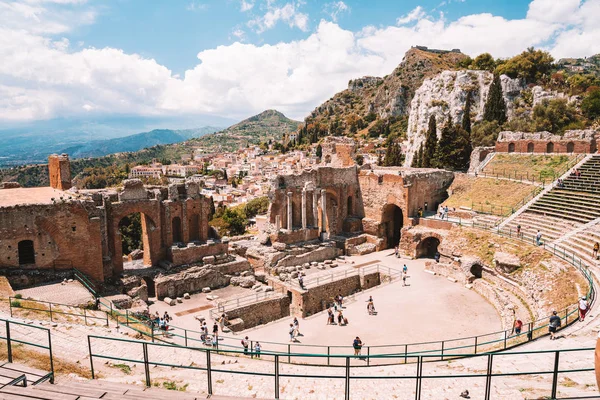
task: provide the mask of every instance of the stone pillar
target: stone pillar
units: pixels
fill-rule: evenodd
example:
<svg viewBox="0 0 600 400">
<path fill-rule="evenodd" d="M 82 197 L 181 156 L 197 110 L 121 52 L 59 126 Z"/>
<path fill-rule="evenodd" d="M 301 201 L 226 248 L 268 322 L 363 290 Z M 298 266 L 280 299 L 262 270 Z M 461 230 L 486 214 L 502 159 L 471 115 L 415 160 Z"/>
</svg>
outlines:
<svg viewBox="0 0 600 400">
<path fill-rule="evenodd" d="M 313 225 L 314 227 L 318 227 L 318 189 L 314 189 L 312 193 L 313 205 Z"/>
<path fill-rule="evenodd" d="M 275 228 L 277 232 L 281 229 L 281 219 L 280 215 L 276 215 L 275 218 Z"/>
<path fill-rule="evenodd" d="M 322 227 L 321 232 L 325 233 L 326 231 L 326 191 L 325 189 L 321 189 L 321 194 L 322 214 Z"/>
<path fill-rule="evenodd" d="M 307 227 L 307 196 L 306 189 L 302 189 L 302 202 L 301 206 L 302 218 L 302 229 L 306 229 Z"/>
<path fill-rule="evenodd" d="M 287 192 L 287 229 L 291 231 L 293 227 L 292 226 L 292 215 L 293 217 L 292 210 L 293 212 L 292 205 L 292 192 Z"/>
</svg>

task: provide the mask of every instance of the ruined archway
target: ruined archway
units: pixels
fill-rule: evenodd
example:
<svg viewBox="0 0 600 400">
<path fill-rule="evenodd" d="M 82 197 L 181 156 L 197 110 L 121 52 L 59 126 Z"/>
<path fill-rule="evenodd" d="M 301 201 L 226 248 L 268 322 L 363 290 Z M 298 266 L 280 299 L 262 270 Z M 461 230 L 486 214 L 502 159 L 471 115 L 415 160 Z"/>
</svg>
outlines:
<svg viewBox="0 0 600 400">
<path fill-rule="evenodd" d="M 566 147 L 567 153 L 573 153 L 574 151 L 574 147 L 575 147 L 573 142 L 568 142 Z"/>
<path fill-rule="evenodd" d="M 189 219 L 189 230 L 188 234 L 190 242 L 194 241 L 198 241 L 200 238 L 200 228 L 199 215 L 197 214 L 193 214 Z"/>
<path fill-rule="evenodd" d="M 398 245 L 400 240 L 403 223 L 403 214 L 401 208 L 393 204 L 387 204 L 383 209 L 381 223 L 384 236 L 387 240 L 387 248 L 392 248 Z"/>
<path fill-rule="evenodd" d="M 511 143 L 513 142 L 509 143 L 508 148 L 508 152 L 511 153 L 515 152 L 515 143 Z"/>
<path fill-rule="evenodd" d="M 553 153 L 554 151 L 554 144 L 552 142 L 548 142 L 546 146 L 546 153 Z"/>
<path fill-rule="evenodd" d="M 435 237 L 427 237 L 419 242 L 416 249 L 416 258 L 434 258 L 438 250 L 438 246 L 440 245 L 440 240 Z"/>
<path fill-rule="evenodd" d="M 338 198 L 336 194 L 328 190 L 326 193 L 326 202 L 325 219 L 323 222 L 322 198 L 319 199 L 318 208 L 318 215 L 319 225 L 320 231 L 325 231 L 330 235 L 334 235 L 338 233 L 343 226 L 339 220 L 339 205 Z"/>
<path fill-rule="evenodd" d="M 172 220 L 172 242 L 175 243 L 179 242 L 183 242 L 182 233 L 182 229 L 181 218 L 179 217 L 174 217 Z"/>
<path fill-rule="evenodd" d="M 534 151 L 534 143 L 531 143 L 531 142 L 527 144 L 527 152 L 529 153 L 533 153 Z"/>
<path fill-rule="evenodd" d="M 470 268 L 470 272 L 472 276 L 471 279 L 472 277 L 471 281 L 475 279 L 482 278 L 483 266 L 479 264 L 475 263 Z"/>
<path fill-rule="evenodd" d="M 151 241 L 148 234 L 156 229 L 156 224 L 146 214 L 139 212 L 134 212 L 121 218 L 118 224 L 117 246 L 123 259 L 124 269 L 133 268 L 140 265 L 149 266 L 153 265 L 151 246 Z"/>
<path fill-rule="evenodd" d="M 29 240 L 24 240 L 19 242 L 18 243 L 18 255 L 19 265 L 35 264 L 35 254 L 34 245 L 33 241 Z"/>
</svg>

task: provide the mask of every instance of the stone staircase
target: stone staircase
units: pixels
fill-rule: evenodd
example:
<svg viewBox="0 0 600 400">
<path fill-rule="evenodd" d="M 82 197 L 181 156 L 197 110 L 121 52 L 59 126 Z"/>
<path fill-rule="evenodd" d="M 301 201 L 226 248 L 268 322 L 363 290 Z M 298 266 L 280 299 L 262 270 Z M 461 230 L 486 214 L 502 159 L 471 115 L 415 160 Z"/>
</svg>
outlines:
<svg viewBox="0 0 600 400">
<path fill-rule="evenodd" d="M 526 236 L 535 237 L 539 229 L 542 234 L 542 240 L 546 242 L 553 241 L 566 234 L 570 231 L 578 228 L 581 224 L 574 221 L 562 219 L 558 217 L 546 215 L 541 217 L 538 213 L 527 210 L 506 224 L 505 228 L 510 230 L 511 233 L 516 235 L 518 225 L 520 225 L 522 234 Z"/>
</svg>

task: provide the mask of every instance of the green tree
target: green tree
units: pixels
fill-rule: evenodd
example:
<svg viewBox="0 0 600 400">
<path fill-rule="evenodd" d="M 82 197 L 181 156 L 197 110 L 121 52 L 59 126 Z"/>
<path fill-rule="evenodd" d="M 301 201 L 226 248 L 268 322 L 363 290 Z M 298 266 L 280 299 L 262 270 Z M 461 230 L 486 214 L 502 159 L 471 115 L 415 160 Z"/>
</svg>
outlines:
<svg viewBox="0 0 600 400">
<path fill-rule="evenodd" d="M 423 149 L 423 145 L 421 144 L 417 152 L 415 152 L 411 166 L 411 167 L 416 168 L 421 168 L 422 166 Z"/>
<path fill-rule="evenodd" d="M 525 51 L 518 55 L 508 60 L 496 68 L 496 73 L 508 75 L 512 78 L 522 78 L 528 83 L 535 83 L 540 81 L 542 77 L 550 72 L 552 68 L 554 60 L 550 53 L 540 50 L 535 50 L 532 46 Z"/>
<path fill-rule="evenodd" d="M 436 150 L 435 159 L 435 163 L 437 167 L 452 170 L 466 170 L 469 164 L 471 149 L 470 134 L 457 124 L 453 125 L 450 117 L 442 129 L 442 133 Z"/>
<path fill-rule="evenodd" d="M 482 146 L 493 146 L 496 142 L 498 135 L 502 128 L 497 121 L 482 121 L 473 125 L 471 136 L 471 142 L 473 147 Z"/>
<path fill-rule="evenodd" d="M 140 213 L 133 213 L 123 218 L 119 223 L 119 231 L 121 235 L 122 251 L 123 255 L 128 255 L 134 250 L 138 249 L 143 250 L 141 215 Z"/>
<path fill-rule="evenodd" d="M 434 162 L 437 144 L 438 140 L 437 135 L 437 128 L 435 115 L 431 115 L 429 120 L 428 129 L 425 140 L 425 144 L 423 152 L 423 156 L 421 162 L 423 168 L 429 168 L 434 166 Z"/>
<path fill-rule="evenodd" d="M 364 162 L 364 158 L 362 154 L 358 154 L 355 158 L 355 162 L 356 162 L 358 166 L 362 166 Z"/>
<path fill-rule="evenodd" d="M 244 210 L 247 218 L 252 218 L 260 214 L 264 214 L 268 211 L 269 201 L 268 196 L 264 196 L 253 199 L 246 203 Z"/>
<path fill-rule="evenodd" d="M 402 153 L 400 144 L 395 137 L 390 136 L 388 139 L 388 142 L 385 156 L 383 160 L 383 166 L 401 166 L 404 161 L 404 156 Z"/>
<path fill-rule="evenodd" d="M 321 144 L 318 144 L 316 148 L 316 150 L 315 154 L 317 158 L 321 158 L 322 156 L 322 148 Z"/>
<path fill-rule="evenodd" d="M 462 121 L 462 128 L 466 131 L 470 133 L 471 133 L 471 119 L 470 115 L 472 102 L 472 92 L 468 90 L 467 94 L 464 107 Z"/>
<path fill-rule="evenodd" d="M 505 123 L 507 119 L 506 112 L 506 104 L 503 96 L 500 77 L 497 73 L 494 77 L 489 89 L 488 96 L 484 108 L 484 112 L 483 119 L 486 121 L 497 121 L 501 125 Z"/>
<path fill-rule="evenodd" d="M 210 199 L 209 208 L 209 220 L 212 219 L 216 212 L 216 210 L 213 198 L 211 195 L 209 198 Z"/>
<path fill-rule="evenodd" d="M 570 128 L 580 128 L 581 121 L 574 106 L 568 103 L 566 99 L 557 98 L 549 100 L 547 99 L 536 105 L 533 110 L 533 115 L 535 130 L 540 131 L 548 131 L 552 133 L 561 133 Z"/>
<path fill-rule="evenodd" d="M 581 104 L 581 109 L 584 115 L 589 119 L 595 119 L 600 118 L 600 90 L 598 89 L 590 92 L 583 100 Z"/>
<path fill-rule="evenodd" d="M 494 59 L 491 54 L 487 53 L 482 53 L 475 58 L 472 63 L 471 66 L 472 69 L 489 71 L 493 72 L 496 67 L 496 63 Z"/>
<path fill-rule="evenodd" d="M 222 218 L 227 225 L 228 230 L 230 235 L 240 235 L 245 233 L 247 221 L 246 217 L 242 210 L 236 209 L 227 208 L 224 212 Z"/>
</svg>

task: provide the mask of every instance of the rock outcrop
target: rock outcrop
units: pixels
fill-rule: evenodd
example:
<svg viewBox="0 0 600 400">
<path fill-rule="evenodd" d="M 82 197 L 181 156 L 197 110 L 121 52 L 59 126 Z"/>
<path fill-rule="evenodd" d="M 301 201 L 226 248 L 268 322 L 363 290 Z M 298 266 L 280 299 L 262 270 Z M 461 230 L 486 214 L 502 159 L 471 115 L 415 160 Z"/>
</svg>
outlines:
<svg viewBox="0 0 600 400">
<path fill-rule="evenodd" d="M 461 70 L 463 71 L 444 71 L 433 77 L 425 80 L 416 92 L 411 102 L 408 124 L 405 166 L 411 166 L 414 154 L 424 142 L 430 116 L 435 115 L 438 128 L 438 137 L 440 137 L 442 128 L 449 117 L 455 123 L 460 123 L 463 117 L 465 100 L 468 92 L 472 92 L 472 102 L 471 115 L 472 121 L 480 121 L 483 117 L 484 108 L 490 85 L 493 79 L 493 74 L 486 71 Z M 507 107 L 509 117 L 514 109 L 514 101 L 525 87 L 520 80 L 502 76 L 501 81 Z"/>
</svg>

